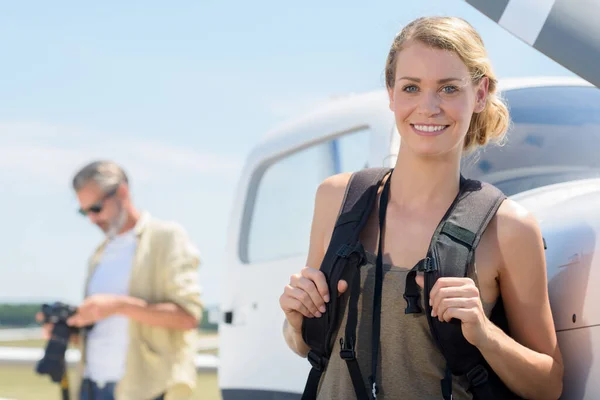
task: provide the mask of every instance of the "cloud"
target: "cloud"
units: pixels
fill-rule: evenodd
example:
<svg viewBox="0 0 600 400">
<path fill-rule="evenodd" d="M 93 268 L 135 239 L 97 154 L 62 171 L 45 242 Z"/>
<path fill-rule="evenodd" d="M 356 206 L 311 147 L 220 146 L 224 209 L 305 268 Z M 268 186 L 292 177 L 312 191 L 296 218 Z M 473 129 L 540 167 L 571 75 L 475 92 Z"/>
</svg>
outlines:
<svg viewBox="0 0 600 400">
<path fill-rule="evenodd" d="M 0 123 L 0 178 L 6 179 L 31 181 L 63 186 L 69 185 L 71 175 L 84 164 L 95 159 L 110 159 L 122 164 L 129 174 L 139 183 L 154 183 L 178 177 L 192 177 L 200 175 L 210 175 L 228 178 L 235 176 L 241 167 L 240 160 L 227 155 L 200 152 L 190 147 L 178 146 L 166 141 L 141 139 L 121 134 L 98 132 L 93 132 L 75 127 L 46 124 L 36 122 L 6 121 Z"/>
</svg>

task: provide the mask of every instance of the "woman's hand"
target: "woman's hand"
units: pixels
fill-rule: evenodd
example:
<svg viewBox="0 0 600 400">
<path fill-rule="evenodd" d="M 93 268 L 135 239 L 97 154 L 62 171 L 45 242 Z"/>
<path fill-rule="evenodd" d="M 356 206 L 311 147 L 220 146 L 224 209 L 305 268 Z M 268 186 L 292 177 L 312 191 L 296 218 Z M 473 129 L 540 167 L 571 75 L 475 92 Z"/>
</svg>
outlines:
<svg viewBox="0 0 600 400">
<path fill-rule="evenodd" d="M 441 321 L 449 322 L 453 318 L 460 320 L 463 334 L 467 340 L 473 345 L 478 347 L 485 343 L 489 336 L 489 320 L 484 312 L 480 297 L 480 293 L 473 280 L 469 278 L 458 278 L 444 277 L 437 280 L 430 293 L 430 304 L 432 307 L 432 316 L 437 318 Z"/>
<path fill-rule="evenodd" d="M 303 318 L 321 317 L 326 310 L 325 304 L 330 301 L 327 283 L 324 274 L 317 269 L 309 267 L 304 267 L 300 273 L 292 275 L 290 279 L 290 283 L 285 287 L 284 292 L 280 298 L 280 305 L 284 312 L 290 326 L 297 332 L 301 332 Z M 338 291 L 340 295 L 346 291 L 348 286 L 346 282 L 342 280 L 338 282 Z"/>
</svg>

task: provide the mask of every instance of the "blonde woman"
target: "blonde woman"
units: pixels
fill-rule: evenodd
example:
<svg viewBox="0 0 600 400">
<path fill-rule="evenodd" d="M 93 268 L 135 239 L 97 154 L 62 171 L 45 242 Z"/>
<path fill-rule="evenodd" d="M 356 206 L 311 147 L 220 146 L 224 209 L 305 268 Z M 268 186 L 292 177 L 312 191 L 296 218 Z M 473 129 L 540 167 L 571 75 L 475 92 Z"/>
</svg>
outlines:
<svg viewBox="0 0 600 400">
<path fill-rule="evenodd" d="M 396 164 L 386 181 L 388 186 L 383 227 L 380 231 L 378 200 L 359 238 L 366 251 L 368 261 L 361 269 L 358 328 L 355 345 L 358 363 L 370 399 L 442 399 L 440 384 L 446 373 L 446 362 L 431 335 L 425 313 L 405 314 L 404 292 L 408 271 L 424 258 L 435 230 L 459 192 L 461 183 L 460 162 L 466 152 L 503 138 L 509 124 L 509 112 L 496 93 L 496 79 L 482 40 L 473 27 L 461 18 L 429 17 L 417 19 L 405 27 L 392 44 L 385 70 L 390 109 L 394 114 L 401 142 Z M 543 242 L 538 224 L 531 214 L 513 201 L 505 199 L 481 236 L 474 258 L 474 267 L 466 277 L 440 278 L 429 293 L 432 315 L 442 321 L 459 320 L 464 338 L 479 350 L 493 371 L 516 398 L 557 399 L 562 391 L 563 368 L 548 297 Z M 305 358 L 310 349 L 303 340 L 302 325 L 305 318 L 325 318 L 326 306 L 331 301 L 326 280 L 320 269 L 345 197 L 351 174 L 341 174 L 326 179 L 317 190 L 307 266 L 292 276 L 279 301 L 286 317 L 284 333 L 289 348 Z M 346 364 L 340 357 L 340 343 L 336 340 L 325 370 L 320 378 L 317 398 L 322 399 L 350 399 L 358 397 Z M 382 285 L 379 348 L 374 375 L 372 357 L 374 272 L 379 249 L 386 270 Z M 501 296 L 510 329 L 510 336 L 490 321 L 490 313 Z M 474 398 L 464 377 L 455 377 L 451 382 L 453 400 Z M 339 293 L 347 292 L 348 283 L 342 279 L 338 284 Z M 343 333 L 347 319 L 347 309 L 338 331 Z M 423 275 L 419 273 L 415 281 L 423 289 Z"/>
</svg>

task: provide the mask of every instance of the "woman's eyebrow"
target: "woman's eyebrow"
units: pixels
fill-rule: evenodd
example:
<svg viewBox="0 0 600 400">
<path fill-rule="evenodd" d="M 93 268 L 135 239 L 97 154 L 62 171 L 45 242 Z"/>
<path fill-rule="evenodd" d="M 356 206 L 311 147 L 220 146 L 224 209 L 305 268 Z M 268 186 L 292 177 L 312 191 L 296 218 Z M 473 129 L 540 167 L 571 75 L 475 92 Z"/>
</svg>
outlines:
<svg viewBox="0 0 600 400">
<path fill-rule="evenodd" d="M 448 77 L 450 78 L 444 78 L 437 81 L 437 83 L 445 83 L 453 81 L 463 81 L 464 79 L 452 77 Z M 421 79 L 419 78 L 405 76 L 397 79 L 398 80 L 406 80 L 413 81 L 419 83 L 421 82 Z"/>
</svg>

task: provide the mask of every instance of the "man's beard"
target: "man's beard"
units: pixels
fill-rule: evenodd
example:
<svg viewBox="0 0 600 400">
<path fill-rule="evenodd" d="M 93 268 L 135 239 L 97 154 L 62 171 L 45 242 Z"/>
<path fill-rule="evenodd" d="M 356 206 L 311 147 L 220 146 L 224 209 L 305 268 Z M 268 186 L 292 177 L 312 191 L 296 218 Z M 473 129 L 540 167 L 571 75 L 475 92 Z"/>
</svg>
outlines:
<svg viewBox="0 0 600 400">
<path fill-rule="evenodd" d="M 125 224 L 127 220 L 127 212 L 120 202 L 118 204 L 118 209 L 119 209 L 117 217 L 109 223 L 108 229 L 105 232 L 108 239 L 113 239 L 121 230 Z"/>
</svg>

